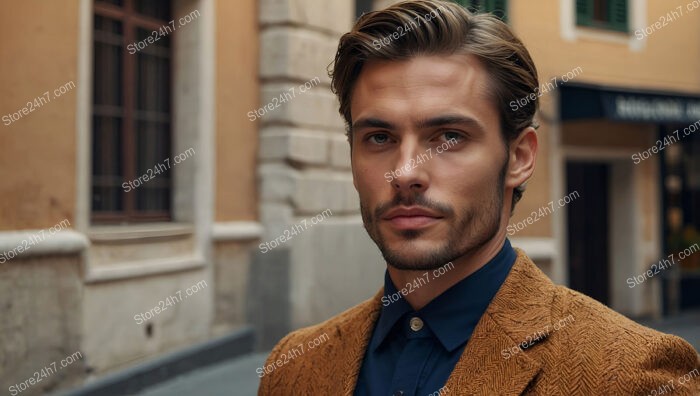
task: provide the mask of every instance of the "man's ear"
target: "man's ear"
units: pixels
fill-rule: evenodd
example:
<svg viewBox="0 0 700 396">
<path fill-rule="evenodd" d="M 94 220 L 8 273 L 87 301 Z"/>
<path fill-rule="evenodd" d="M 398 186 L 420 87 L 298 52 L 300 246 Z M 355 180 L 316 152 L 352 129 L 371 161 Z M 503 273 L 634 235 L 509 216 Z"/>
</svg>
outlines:
<svg viewBox="0 0 700 396">
<path fill-rule="evenodd" d="M 527 127 L 521 131 L 517 138 L 512 141 L 509 148 L 509 164 L 505 182 L 506 187 L 514 189 L 529 180 L 534 172 L 536 161 L 538 145 L 538 140 L 536 132 L 533 127 Z"/>
</svg>

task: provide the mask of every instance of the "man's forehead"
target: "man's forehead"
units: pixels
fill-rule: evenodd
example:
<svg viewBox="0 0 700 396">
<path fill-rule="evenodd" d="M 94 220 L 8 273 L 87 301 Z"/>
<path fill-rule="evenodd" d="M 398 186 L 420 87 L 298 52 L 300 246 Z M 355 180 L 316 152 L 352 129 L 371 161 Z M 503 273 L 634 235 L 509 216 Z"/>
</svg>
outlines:
<svg viewBox="0 0 700 396">
<path fill-rule="evenodd" d="M 356 118 L 358 109 L 380 102 L 389 101 L 415 102 L 430 101 L 435 104 L 433 96 L 438 94 L 446 102 L 470 98 L 474 98 L 481 101 L 491 99 L 489 77 L 483 64 L 476 56 L 469 54 L 454 54 L 450 55 L 422 55 L 403 60 L 371 60 L 366 63 L 358 77 L 351 97 L 352 119 Z"/>
<path fill-rule="evenodd" d="M 370 59 L 364 62 L 361 73 L 358 75 L 357 82 L 368 74 L 394 74 L 401 73 L 405 74 L 414 73 L 419 73 L 428 67 L 430 74 L 425 77 L 433 76 L 437 78 L 442 77 L 450 77 L 454 75 L 464 75 L 470 73 L 482 73 L 486 74 L 486 70 L 483 64 L 479 58 L 472 54 L 454 53 L 456 54 L 430 54 L 418 55 L 405 59 Z M 383 76 L 380 78 L 385 78 L 388 76 Z"/>
</svg>

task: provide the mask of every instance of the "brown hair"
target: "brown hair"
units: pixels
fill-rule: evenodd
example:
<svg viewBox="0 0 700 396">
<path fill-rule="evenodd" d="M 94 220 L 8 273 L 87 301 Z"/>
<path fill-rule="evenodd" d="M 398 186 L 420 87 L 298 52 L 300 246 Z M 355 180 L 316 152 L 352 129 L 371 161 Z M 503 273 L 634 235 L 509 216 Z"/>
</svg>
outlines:
<svg viewBox="0 0 700 396">
<path fill-rule="evenodd" d="M 352 145 L 352 122 L 350 104 L 354 86 L 365 62 L 371 60 L 382 60 L 399 61 L 422 55 L 450 55 L 456 53 L 473 54 L 483 62 L 490 77 L 490 88 L 499 112 L 502 137 L 507 148 L 523 129 L 531 126 L 537 128 L 534 115 L 538 107 L 538 100 L 521 101 L 537 91 L 538 79 L 536 68 L 526 48 L 507 25 L 491 14 L 474 14 L 456 3 L 437 0 L 411 0 L 400 2 L 382 10 L 367 13 L 360 17 L 350 31 L 341 37 L 332 69 L 329 74 L 332 79 L 332 88 L 340 103 L 339 111 L 346 121 L 348 139 Z M 520 200 L 525 186 L 518 186 L 514 191 L 512 207 Z M 524 102 L 522 106 L 512 106 Z"/>
</svg>

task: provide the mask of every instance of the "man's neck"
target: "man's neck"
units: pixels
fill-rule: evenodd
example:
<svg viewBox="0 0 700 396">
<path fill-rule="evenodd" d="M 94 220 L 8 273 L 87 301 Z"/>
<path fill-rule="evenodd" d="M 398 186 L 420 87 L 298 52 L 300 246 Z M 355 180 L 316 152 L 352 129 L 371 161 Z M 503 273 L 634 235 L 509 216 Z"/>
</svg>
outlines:
<svg viewBox="0 0 700 396">
<path fill-rule="evenodd" d="M 409 283 L 414 285 L 404 297 L 414 310 L 419 310 L 451 287 L 480 269 L 498 254 L 502 248 L 506 237 L 499 233 L 486 244 L 475 251 L 466 254 L 451 262 L 453 264 L 444 263 L 442 270 L 430 270 L 424 271 L 400 270 L 388 265 L 388 273 L 397 290 L 402 291 Z"/>
</svg>

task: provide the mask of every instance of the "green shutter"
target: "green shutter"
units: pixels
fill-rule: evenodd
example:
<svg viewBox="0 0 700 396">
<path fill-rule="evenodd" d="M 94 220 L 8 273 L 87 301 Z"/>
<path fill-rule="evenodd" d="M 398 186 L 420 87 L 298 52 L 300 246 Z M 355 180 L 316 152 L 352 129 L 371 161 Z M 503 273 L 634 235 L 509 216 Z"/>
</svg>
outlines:
<svg viewBox="0 0 700 396">
<path fill-rule="evenodd" d="M 608 8 L 609 16 L 609 25 L 610 29 L 624 32 L 628 32 L 628 0 L 609 0 L 609 10 Z"/>
<path fill-rule="evenodd" d="M 475 12 L 480 12 L 480 1 L 478 0 L 454 0 L 454 2 L 471 11 L 472 12 L 477 13 Z"/>
<path fill-rule="evenodd" d="M 473 12 L 477 13 L 481 13 L 486 12 L 492 13 L 501 19 L 505 22 L 507 22 L 507 0 L 453 0 L 457 3 Z"/>
<path fill-rule="evenodd" d="M 596 0 L 576 0 L 576 24 L 579 26 L 584 26 L 619 31 L 624 32 L 628 32 L 628 0 L 597 0 L 605 3 L 607 13 L 606 20 L 594 20 L 594 9 Z"/>
<path fill-rule="evenodd" d="M 592 26 L 593 14 L 594 0 L 576 0 L 576 24 L 582 26 Z"/>
<path fill-rule="evenodd" d="M 507 22 L 507 0 L 486 0 L 487 11 L 492 13 L 498 17 L 502 20 Z"/>
</svg>

